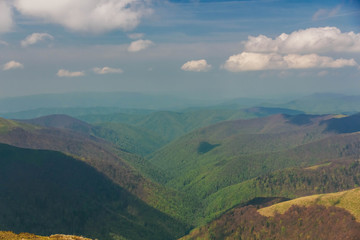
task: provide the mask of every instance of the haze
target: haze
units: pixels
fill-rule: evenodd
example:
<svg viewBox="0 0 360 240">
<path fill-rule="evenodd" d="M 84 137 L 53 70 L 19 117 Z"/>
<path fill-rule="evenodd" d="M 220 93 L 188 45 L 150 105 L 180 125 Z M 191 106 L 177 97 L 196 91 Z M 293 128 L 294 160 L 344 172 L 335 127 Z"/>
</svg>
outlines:
<svg viewBox="0 0 360 240">
<path fill-rule="evenodd" d="M 0 97 L 6 97 L 50 93 L 127 91 L 131 92 L 169 94 L 185 97 L 222 99 L 240 97 L 271 97 L 301 95 L 322 92 L 356 94 L 360 91 L 359 74 L 360 55 L 359 8 L 357 1 L 207 1 L 110 0 L 98 1 L 93 0 L 63 1 L 33 0 L 0 0 Z"/>
</svg>

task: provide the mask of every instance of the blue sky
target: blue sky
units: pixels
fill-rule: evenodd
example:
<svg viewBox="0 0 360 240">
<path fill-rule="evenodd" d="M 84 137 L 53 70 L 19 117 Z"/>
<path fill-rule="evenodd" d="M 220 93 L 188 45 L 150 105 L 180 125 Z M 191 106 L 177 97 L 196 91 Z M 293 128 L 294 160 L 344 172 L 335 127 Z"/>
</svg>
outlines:
<svg viewBox="0 0 360 240">
<path fill-rule="evenodd" d="M 49 93 L 91 91 L 126 91 L 168 94 L 200 98 L 272 97 L 310 94 L 316 92 L 336 92 L 350 94 L 360 94 L 360 10 L 358 1 L 205 1 L 117 0 L 79 0 L 75 2 L 70 0 L 0 0 L 0 97 Z"/>
</svg>

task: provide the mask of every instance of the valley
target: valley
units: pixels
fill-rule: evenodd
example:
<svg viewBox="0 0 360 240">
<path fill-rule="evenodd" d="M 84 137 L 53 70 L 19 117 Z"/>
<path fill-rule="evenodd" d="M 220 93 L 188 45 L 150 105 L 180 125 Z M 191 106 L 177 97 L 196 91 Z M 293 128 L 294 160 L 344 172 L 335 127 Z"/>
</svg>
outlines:
<svg viewBox="0 0 360 240">
<path fill-rule="evenodd" d="M 319 204 L 318 200 L 292 207 L 297 198 L 317 194 L 328 194 L 357 188 L 360 184 L 360 165 L 358 161 L 360 153 L 360 115 L 319 114 L 311 115 L 289 109 L 257 107 L 246 109 L 196 109 L 177 112 L 165 111 L 83 115 L 76 118 L 64 114 L 46 115 L 37 118 L 13 120 L 0 118 L 0 135 L 3 178 L 1 188 L 6 197 L 2 199 L 0 206 L 3 210 L 1 225 L 3 231 L 27 232 L 39 235 L 49 235 L 57 233 L 83 236 L 108 240 L 123 239 L 212 239 L 222 239 L 230 230 L 238 236 L 270 236 L 284 227 L 290 230 L 282 237 L 287 238 L 305 230 L 278 223 L 292 216 L 294 210 L 308 224 L 312 224 L 312 212 L 321 212 L 321 217 L 327 218 L 327 214 L 341 216 L 350 227 L 347 233 L 357 232 L 357 223 L 348 216 L 357 216 L 358 211 L 339 204 Z M 286 204 L 281 212 L 277 210 L 252 210 L 264 206 L 277 209 Z M 320 228 L 315 230 L 309 236 L 325 236 Z M 255 221 L 253 227 L 242 222 L 249 218 Z M 263 214 L 262 211 L 277 211 L 278 215 Z M 233 220 L 237 225 L 228 226 Z M 57 221 L 48 221 L 55 217 Z"/>
</svg>

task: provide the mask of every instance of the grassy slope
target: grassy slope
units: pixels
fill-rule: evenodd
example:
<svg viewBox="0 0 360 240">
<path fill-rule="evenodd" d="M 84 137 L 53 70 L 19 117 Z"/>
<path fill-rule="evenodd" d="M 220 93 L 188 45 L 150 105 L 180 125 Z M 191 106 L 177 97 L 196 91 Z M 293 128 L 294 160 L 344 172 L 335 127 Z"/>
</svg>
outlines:
<svg viewBox="0 0 360 240">
<path fill-rule="evenodd" d="M 0 166 L 0 190 L 2 194 L 0 198 L 0 225 L 3 230 L 9 230 L 17 232 L 30 232 L 47 235 L 54 233 L 59 233 L 90 236 L 94 238 L 107 239 L 113 239 L 109 234 L 122 236 L 128 239 L 174 239 L 185 231 L 186 226 L 157 210 L 153 209 L 124 189 L 116 185 L 102 174 L 83 162 L 58 152 L 43 150 L 22 149 L 0 143 Z"/>
<path fill-rule="evenodd" d="M 49 236 L 50 237 L 45 236 L 41 236 L 28 233 L 14 234 L 16 233 L 10 232 L 0 231 L 0 239 L 3 240 L 90 240 L 92 239 L 77 236 L 65 235 L 57 234 Z"/>
<path fill-rule="evenodd" d="M 258 210 L 259 213 L 265 216 L 274 216 L 276 212 L 281 214 L 287 211 L 292 205 L 306 206 L 315 205 L 313 204 L 323 205 L 327 207 L 331 206 L 335 206 L 346 210 L 350 212 L 356 219 L 356 220 L 360 222 L 360 206 L 359 202 L 360 196 L 360 187 L 355 189 L 349 190 L 341 192 L 324 194 L 315 195 L 303 197 L 281 203 L 277 204 L 264 208 Z"/>
</svg>

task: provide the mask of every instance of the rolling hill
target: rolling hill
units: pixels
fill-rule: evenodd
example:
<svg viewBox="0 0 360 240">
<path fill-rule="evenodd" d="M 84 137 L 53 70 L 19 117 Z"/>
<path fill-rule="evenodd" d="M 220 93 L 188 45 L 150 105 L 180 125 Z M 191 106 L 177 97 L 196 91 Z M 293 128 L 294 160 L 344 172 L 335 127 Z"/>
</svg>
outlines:
<svg viewBox="0 0 360 240">
<path fill-rule="evenodd" d="M 258 189 L 252 179 L 283 169 L 296 166 L 301 168 L 325 162 L 351 160 L 357 159 L 359 155 L 360 135 L 356 132 L 341 134 L 327 130 L 334 118 L 340 116 L 328 115 L 319 116 L 315 115 L 299 115 L 295 116 L 283 115 L 274 115 L 269 117 L 247 120 L 226 121 L 194 131 L 167 145 L 150 156 L 149 161 L 168 173 L 167 178 L 157 179 L 168 186 L 196 196 L 203 204 L 203 220 L 198 219 L 201 223 L 205 219 L 209 220 L 236 205 L 258 196 L 278 196 L 295 197 L 297 192 L 305 194 L 313 193 L 311 187 L 306 187 L 302 181 L 297 188 L 291 188 L 284 185 L 273 191 L 277 185 L 272 183 L 265 189 Z M 338 118 L 345 122 L 353 116 Z M 327 191 L 332 189 L 343 190 L 332 186 Z M 351 188 L 338 183 L 345 189 Z M 354 187 L 355 182 L 352 182 L 348 185 Z M 358 121 L 351 121 L 355 126 Z M 302 193 L 301 186 L 306 188 Z M 285 195 L 275 195 L 281 193 Z M 287 194 L 283 193 L 288 190 Z"/>
<path fill-rule="evenodd" d="M 88 236 L 94 238 L 113 240 L 123 236 L 127 239 L 174 239 L 184 233 L 186 226 L 174 219 L 149 206 L 126 190 L 115 184 L 100 172 L 83 162 L 58 152 L 43 150 L 22 149 L 0 143 L 0 190 L 1 194 L 0 201 L 0 225 L 3 230 L 18 232 L 30 232 L 43 235 L 58 233 Z"/>
<path fill-rule="evenodd" d="M 128 114 L 124 113 L 104 114 L 105 115 L 97 114 L 79 116 L 79 119 L 93 124 L 100 123 L 124 123 L 141 129 L 145 129 L 156 136 L 160 136 L 167 143 L 193 130 L 223 121 L 241 119 L 246 119 L 272 115 L 282 113 L 292 115 L 303 113 L 295 110 L 280 108 L 275 108 L 253 107 L 254 108 L 245 109 L 209 108 L 191 109 L 177 112 L 171 111 L 159 111 L 150 113 L 146 115 L 142 114 Z"/>
</svg>

